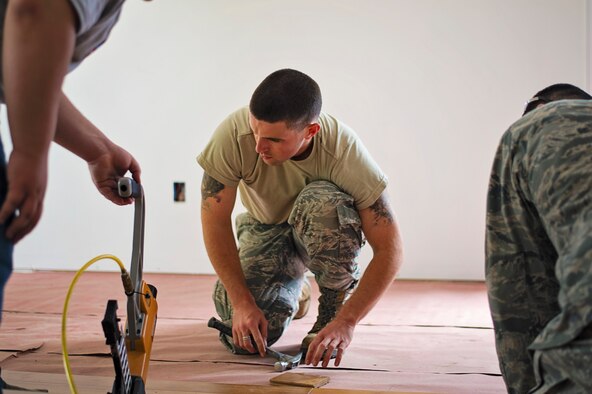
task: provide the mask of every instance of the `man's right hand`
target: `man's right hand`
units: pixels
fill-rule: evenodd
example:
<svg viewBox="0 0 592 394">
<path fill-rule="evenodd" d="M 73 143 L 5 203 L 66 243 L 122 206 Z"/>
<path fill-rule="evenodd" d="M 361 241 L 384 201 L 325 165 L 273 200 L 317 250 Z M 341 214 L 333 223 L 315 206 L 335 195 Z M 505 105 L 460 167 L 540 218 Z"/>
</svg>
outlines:
<svg viewBox="0 0 592 394">
<path fill-rule="evenodd" d="M 109 144 L 110 149 L 97 157 L 88 163 L 89 168 L 93 182 L 102 195 L 117 205 L 125 205 L 133 203 L 133 198 L 123 198 L 118 195 L 118 180 L 125 175 L 129 171 L 136 182 L 141 184 L 140 176 L 141 170 L 139 164 L 132 155 L 122 148 L 114 144 Z"/>
<path fill-rule="evenodd" d="M 232 321 L 233 339 L 234 345 L 253 353 L 258 352 L 262 358 L 266 355 L 267 331 L 268 323 L 262 311 L 255 305 L 250 306 L 243 306 L 238 308 L 234 308 Z M 251 339 L 254 339 L 255 345 Z"/>
</svg>

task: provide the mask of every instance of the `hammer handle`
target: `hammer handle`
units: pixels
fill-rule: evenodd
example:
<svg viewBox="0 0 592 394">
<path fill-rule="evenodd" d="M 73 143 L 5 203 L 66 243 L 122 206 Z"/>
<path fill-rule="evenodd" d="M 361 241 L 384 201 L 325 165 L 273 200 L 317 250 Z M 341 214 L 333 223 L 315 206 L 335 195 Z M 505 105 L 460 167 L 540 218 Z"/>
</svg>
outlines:
<svg viewBox="0 0 592 394">
<path fill-rule="evenodd" d="M 228 336 L 232 337 L 232 329 L 219 320 L 214 317 L 211 317 L 208 322 L 208 327 L 214 328 L 224 334 Z"/>
<path fill-rule="evenodd" d="M 266 346 L 266 353 L 270 355 L 278 360 L 274 367 L 276 371 L 284 371 L 287 369 L 291 369 L 295 368 L 299 365 L 302 355 L 302 351 L 293 357 L 276 351 Z M 208 322 L 208 327 L 213 328 L 226 335 L 232 337 L 232 329 L 221 321 L 215 318 L 216 317 L 211 317 Z M 250 340 L 253 340 L 252 335 Z"/>
</svg>

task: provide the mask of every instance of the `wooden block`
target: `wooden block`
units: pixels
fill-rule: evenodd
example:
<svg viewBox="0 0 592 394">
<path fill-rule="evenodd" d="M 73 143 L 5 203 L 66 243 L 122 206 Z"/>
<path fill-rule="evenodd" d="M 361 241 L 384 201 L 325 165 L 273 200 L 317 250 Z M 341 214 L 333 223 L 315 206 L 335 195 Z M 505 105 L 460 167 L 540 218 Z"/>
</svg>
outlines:
<svg viewBox="0 0 592 394">
<path fill-rule="evenodd" d="M 330 379 L 326 376 L 308 374 L 291 372 L 286 372 L 278 376 L 271 378 L 270 381 L 273 384 L 277 384 L 297 386 L 308 387 L 314 387 L 312 388 L 320 387 L 328 383 Z"/>
</svg>

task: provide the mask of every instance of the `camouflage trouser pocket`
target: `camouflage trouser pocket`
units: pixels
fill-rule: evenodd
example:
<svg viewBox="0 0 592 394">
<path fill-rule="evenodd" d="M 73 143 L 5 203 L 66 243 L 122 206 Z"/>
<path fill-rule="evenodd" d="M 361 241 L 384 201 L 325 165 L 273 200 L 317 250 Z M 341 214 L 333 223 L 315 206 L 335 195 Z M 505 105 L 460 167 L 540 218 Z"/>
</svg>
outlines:
<svg viewBox="0 0 592 394">
<path fill-rule="evenodd" d="M 301 283 L 274 283 L 273 285 L 265 289 L 264 293 L 256 297 L 257 304 L 265 315 L 268 322 L 268 344 L 270 345 L 276 342 L 287 328 L 291 321 L 298 304 L 299 292 Z"/>
<path fill-rule="evenodd" d="M 339 223 L 339 258 L 343 261 L 354 261 L 358 256 L 361 249 L 365 243 L 362 233 L 361 220 L 358 212 L 354 207 L 340 205 L 336 207 Z"/>
<path fill-rule="evenodd" d="M 352 284 L 358 280 L 360 275 L 359 268 L 356 259 L 363 244 L 361 221 L 352 197 L 341 190 L 335 185 L 326 181 L 315 181 L 306 186 L 296 200 L 288 222 L 293 228 L 295 242 L 300 250 L 308 257 L 304 263 L 314 275 L 319 286 L 337 290 L 344 290 L 350 288 Z"/>
</svg>

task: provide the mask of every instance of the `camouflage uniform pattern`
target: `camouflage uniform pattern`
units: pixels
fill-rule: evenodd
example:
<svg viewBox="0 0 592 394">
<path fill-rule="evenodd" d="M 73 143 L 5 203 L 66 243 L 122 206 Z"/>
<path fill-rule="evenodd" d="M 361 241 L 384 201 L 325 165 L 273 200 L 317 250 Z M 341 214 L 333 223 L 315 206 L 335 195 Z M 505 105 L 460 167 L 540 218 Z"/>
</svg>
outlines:
<svg viewBox="0 0 592 394">
<path fill-rule="evenodd" d="M 240 261 L 248 286 L 256 301 L 268 321 L 268 345 L 275 343 L 287 328 L 296 312 L 305 272 L 308 268 L 314 275 L 319 286 L 335 290 L 347 290 L 352 288 L 360 277 L 360 270 L 356 260 L 363 243 L 361 220 L 353 202 L 353 198 L 328 181 L 316 181 L 309 184 L 301 191 L 294 204 L 288 222 L 275 225 L 268 225 L 259 222 L 246 212 L 236 217 L 236 224 Z M 232 306 L 222 283 L 218 281 L 215 286 L 213 300 L 221 320 L 228 325 L 232 325 Z M 234 346 L 229 338 L 221 334 L 221 340 L 233 353 L 246 354 L 244 350 Z"/>
<path fill-rule="evenodd" d="M 486 278 L 489 302 L 495 333 L 496 347 L 502 373 L 509 393 L 527 393 L 536 386 L 536 393 L 567 392 L 592 392 L 592 348 L 589 336 L 592 314 L 592 104 L 588 101 L 564 100 L 543 106 L 517 121 L 503 136 L 494 160 L 488 191 L 486 241 Z M 569 360 L 580 360 L 575 369 Z M 564 388 L 555 392 L 557 383 Z"/>
<path fill-rule="evenodd" d="M 534 354 L 534 367 L 536 372 L 538 385 L 532 392 L 536 394 L 548 394 L 552 393 L 569 394 L 588 394 L 592 392 L 591 376 L 592 354 L 592 339 L 587 339 L 577 339 L 563 346 L 544 350 L 536 350 Z"/>
</svg>

